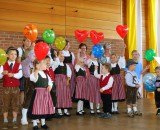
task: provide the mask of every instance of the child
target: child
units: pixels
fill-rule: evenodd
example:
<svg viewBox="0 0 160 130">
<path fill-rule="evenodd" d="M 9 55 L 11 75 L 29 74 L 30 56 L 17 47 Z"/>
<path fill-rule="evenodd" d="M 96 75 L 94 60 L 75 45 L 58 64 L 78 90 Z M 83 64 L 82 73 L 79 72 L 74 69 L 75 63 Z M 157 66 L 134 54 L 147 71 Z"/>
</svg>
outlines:
<svg viewBox="0 0 160 130">
<path fill-rule="evenodd" d="M 39 130 L 39 128 L 37 124 L 37 119 L 41 119 L 41 128 L 48 130 L 49 127 L 46 125 L 45 121 L 45 117 L 49 114 L 54 114 L 55 112 L 53 102 L 51 97 L 50 92 L 52 88 L 52 82 L 49 76 L 44 73 L 43 71 L 46 70 L 46 61 L 44 60 L 40 60 L 42 61 L 35 60 L 34 63 L 34 70 L 32 74 L 30 76 L 30 80 L 35 83 L 34 84 L 35 89 L 32 95 L 29 108 L 29 116 L 32 120 L 33 118 L 33 130 Z"/>
<path fill-rule="evenodd" d="M 72 73 L 71 79 L 70 82 L 71 95 L 73 98 L 75 87 L 75 78 L 74 67 L 75 57 L 73 53 L 69 51 L 70 47 L 70 44 L 68 40 L 66 40 L 66 45 L 63 51 L 62 51 L 64 58 L 64 63 L 68 64 L 71 69 Z"/>
<path fill-rule="evenodd" d="M 77 110 L 77 115 L 83 115 L 85 113 L 83 109 L 84 100 L 86 99 L 86 90 L 87 92 L 86 85 L 86 70 L 84 64 L 84 59 L 80 57 L 77 59 L 77 64 L 75 65 L 76 77 L 76 87 L 75 94 L 75 98 L 78 99 Z"/>
<path fill-rule="evenodd" d="M 156 115 L 160 115 L 160 66 L 157 66 L 155 69 L 157 76 L 155 84 L 156 88 L 155 93 L 155 101 L 157 109 L 157 111 Z"/>
<path fill-rule="evenodd" d="M 64 109 L 64 115 L 66 116 L 70 116 L 70 112 L 69 114 L 68 109 L 72 107 L 71 94 L 70 88 L 69 85 L 69 81 L 71 77 L 71 70 L 69 66 L 67 64 L 63 63 L 64 59 L 64 57 L 62 53 L 62 51 L 59 51 L 57 55 L 58 55 L 58 57 L 54 63 L 52 67 L 54 71 L 55 75 L 55 81 L 56 91 L 57 101 L 56 108 L 58 108 L 58 114 L 61 116 L 63 116 L 62 110 L 60 109 Z"/>
<path fill-rule="evenodd" d="M 17 115 L 19 108 L 19 88 L 20 82 L 19 80 L 22 76 L 22 68 L 21 64 L 16 62 L 16 57 L 17 59 L 18 54 L 17 50 L 14 48 L 9 48 L 11 49 L 7 50 L 8 60 L 4 65 L 0 67 L 0 79 L 4 78 L 3 79 L 3 109 L 2 107 L 4 122 L 2 128 L 3 129 L 8 129 L 8 112 L 9 108 L 11 108 L 13 115 L 13 119 L 12 123 L 13 125 L 13 129 L 17 129 L 18 128 L 17 121 Z"/>
<path fill-rule="evenodd" d="M 113 115 L 111 115 L 112 103 L 112 93 L 113 81 L 113 77 L 109 74 L 111 73 L 109 73 L 111 69 L 111 65 L 107 63 L 108 64 L 102 64 L 102 66 L 101 73 L 103 74 L 98 74 L 97 67 L 95 67 L 94 76 L 99 79 L 101 80 L 99 80 L 100 82 L 100 90 L 99 90 L 101 94 L 101 98 L 103 103 L 103 112 L 105 112 L 101 114 L 100 117 L 105 118 L 109 118 Z"/>
<path fill-rule="evenodd" d="M 112 54 L 111 57 L 111 68 L 112 68 L 110 72 L 110 73 L 112 76 L 114 80 L 114 83 L 112 91 L 112 114 L 119 114 L 117 107 L 118 109 L 118 101 L 124 101 L 125 99 L 125 92 L 122 80 L 120 73 L 121 69 L 120 71 L 121 68 L 125 68 L 125 61 L 124 57 L 120 57 L 119 61 L 116 54 Z"/>
<path fill-rule="evenodd" d="M 98 66 L 100 69 L 100 64 L 98 64 L 97 60 L 91 52 L 91 54 L 90 58 L 91 59 L 87 60 L 87 64 L 89 69 L 90 75 L 88 76 L 87 83 L 88 85 L 87 90 L 88 88 L 87 93 L 87 98 L 90 102 L 90 114 L 95 114 L 94 111 L 93 107 L 93 103 L 97 104 L 96 105 L 96 109 L 97 113 L 100 113 L 100 104 L 101 100 L 99 90 L 100 86 L 99 85 L 99 79 L 97 79 L 94 75 L 95 66 Z"/>
<path fill-rule="evenodd" d="M 140 86 L 139 83 L 138 77 L 136 73 L 134 71 L 136 67 L 137 62 L 133 61 L 135 60 L 129 59 L 127 62 L 126 68 L 127 66 L 128 70 L 125 76 L 125 79 L 127 87 L 127 92 L 126 96 L 128 97 L 126 97 L 127 103 L 127 113 L 129 117 L 134 117 L 134 115 L 142 116 L 141 115 L 143 114 L 139 112 L 137 108 L 137 100 L 136 102 L 137 96 L 137 91 Z M 133 106 L 133 110 L 132 112 L 132 108 Z"/>
<path fill-rule="evenodd" d="M 21 124 L 24 125 L 28 125 L 27 117 L 27 113 L 29 106 L 31 97 L 34 90 L 34 87 L 33 82 L 30 81 L 30 75 L 32 71 L 33 67 L 33 62 L 35 59 L 35 55 L 33 50 L 29 51 L 31 50 L 27 50 L 25 51 L 25 55 L 26 55 L 24 60 L 22 62 L 22 68 L 24 79 L 24 100 L 23 104 L 22 113 Z"/>
</svg>

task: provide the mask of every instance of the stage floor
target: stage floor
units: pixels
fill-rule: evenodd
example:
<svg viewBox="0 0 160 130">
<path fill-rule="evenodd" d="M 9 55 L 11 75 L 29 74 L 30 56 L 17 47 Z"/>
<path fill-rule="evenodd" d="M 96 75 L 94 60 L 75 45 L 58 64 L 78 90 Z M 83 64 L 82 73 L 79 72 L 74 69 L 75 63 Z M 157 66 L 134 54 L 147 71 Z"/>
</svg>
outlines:
<svg viewBox="0 0 160 130">
<path fill-rule="evenodd" d="M 76 113 L 76 105 L 74 102 L 74 108 L 71 110 L 70 111 L 72 115 L 70 116 L 72 117 L 65 117 L 58 119 L 52 119 L 52 121 L 47 121 L 47 124 L 50 128 L 50 130 L 160 130 L 160 117 L 157 117 L 155 113 L 156 113 L 156 109 L 155 104 L 153 98 L 149 99 L 140 99 L 138 100 L 139 108 L 143 114 L 143 116 L 141 117 L 137 117 L 137 116 L 133 118 L 127 117 L 126 113 L 126 106 L 124 102 L 119 104 L 119 110 L 120 114 L 118 115 L 113 115 L 112 118 L 108 119 L 104 119 L 100 118 L 95 115 L 93 116 L 89 114 L 89 110 L 87 109 L 86 108 L 87 114 L 83 116 L 78 116 L 74 113 Z M 28 126 L 20 126 L 18 130 L 32 130 L 32 123 L 30 122 Z M 2 115 L 1 117 L 1 121 L 0 126 L 2 123 Z M 20 115 L 18 121 L 20 122 Z M 11 127 L 9 130 L 13 130 Z"/>
</svg>

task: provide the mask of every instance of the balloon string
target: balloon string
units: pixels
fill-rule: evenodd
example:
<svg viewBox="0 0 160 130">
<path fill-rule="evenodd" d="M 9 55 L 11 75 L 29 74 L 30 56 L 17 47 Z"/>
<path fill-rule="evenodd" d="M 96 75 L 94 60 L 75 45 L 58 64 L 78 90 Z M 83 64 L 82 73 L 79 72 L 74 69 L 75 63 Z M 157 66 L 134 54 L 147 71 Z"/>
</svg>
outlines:
<svg viewBox="0 0 160 130">
<path fill-rule="evenodd" d="M 66 0 L 65 1 L 65 39 L 66 37 Z"/>
</svg>

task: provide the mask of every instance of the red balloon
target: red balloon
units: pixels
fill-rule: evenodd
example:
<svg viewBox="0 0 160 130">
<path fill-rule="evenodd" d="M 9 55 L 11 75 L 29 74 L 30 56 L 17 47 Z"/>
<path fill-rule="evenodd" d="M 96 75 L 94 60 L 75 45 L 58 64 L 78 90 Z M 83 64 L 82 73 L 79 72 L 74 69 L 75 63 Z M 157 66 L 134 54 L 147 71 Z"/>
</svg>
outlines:
<svg viewBox="0 0 160 130">
<path fill-rule="evenodd" d="M 101 32 L 99 32 L 99 33 L 94 30 L 91 30 L 90 32 L 90 36 L 93 43 L 96 44 L 103 40 L 104 38 L 104 34 Z"/>
<path fill-rule="evenodd" d="M 75 33 L 76 38 L 77 38 L 80 43 L 84 41 L 88 36 L 88 34 L 89 34 L 87 30 L 81 30 L 83 31 L 80 30 L 76 30 Z"/>
<path fill-rule="evenodd" d="M 40 42 L 36 43 L 36 44 L 34 48 L 34 51 L 36 56 L 39 61 L 43 60 L 47 55 L 49 51 L 49 47 L 47 43 L 43 42 Z"/>
<path fill-rule="evenodd" d="M 23 32 L 25 36 L 25 37 L 33 42 L 37 39 L 38 33 L 36 26 L 32 24 L 27 24 L 29 25 L 26 25 L 23 31 Z"/>
<path fill-rule="evenodd" d="M 118 25 L 116 28 L 117 33 L 118 33 L 121 38 L 124 38 L 128 32 L 128 27 L 126 25 L 122 26 L 124 25 Z"/>
</svg>

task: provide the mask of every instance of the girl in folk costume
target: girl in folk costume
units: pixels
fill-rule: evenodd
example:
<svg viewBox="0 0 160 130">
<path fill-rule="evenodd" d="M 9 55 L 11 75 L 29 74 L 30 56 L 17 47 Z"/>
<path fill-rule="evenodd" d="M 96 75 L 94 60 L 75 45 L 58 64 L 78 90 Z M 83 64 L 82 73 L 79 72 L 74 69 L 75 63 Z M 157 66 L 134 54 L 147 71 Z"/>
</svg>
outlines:
<svg viewBox="0 0 160 130">
<path fill-rule="evenodd" d="M 120 74 L 121 68 L 125 68 L 125 61 L 124 56 L 119 58 L 120 59 L 118 59 L 116 54 L 112 54 L 111 57 L 111 68 L 112 68 L 110 72 L 110 73 L 112 76 L 114 80 L 114 83 L 112 91 L 112 114 L 119 114 L 117 107 L 118 109 L 118 101 L 124 101 L 126 96 L 122 79 Z"/>
<path fill-rule="evenodd" d="M 49 114 L 54 114 L 55 112 L 53 102 L 51 97 L 50 92 L 52 88 L 52 82 L 50 78 L 47 74 L 44 73 L 44 70 L 46 70 L 46 61 L 44 60 L 40 60 L 42 61 L 35 60 L 34 63 L 35 68 L 34 72 L 30 75 L 30 80 L 35 83 L 34 84 L 35 89 L 32 96 L 30 103 L 29 110 L 29 116 L 32 120 L 33 118 L 33 130 L 39 130 L 39 128 L 37 124 L 37 120 L 35 119 L 41 119 L 41 128 L 48 130 L 49 129 L 47 125 L 45 123 L 45 117 Z"/>
<path fill-rule="evenodd" d="M 76 76 L 76 84 L 77 82 L 76 87 L 75 94 L 75 98 L 78 99 L 77 110 L 77 115 L 83 115 L 84 113 L 83 107 L 84 101 L 86 98 L 86 91 L 87 93 L 86 84 L 86 70 L 84 66 L 84 60 L 83 58 L 79 58 L 76 65 L 75 64 Z"/>
<path fill-rule="evenodd" d="M 62 52 L 62 53 L 64 57 L 64 63 L 68 64 L 72 72 L 72 76 L 71 77 L 70 82 L 71 96 L 73 97 L 74 92 L 75 88 L 75 76 L 74 67 L 75 57 L 73 53 L 69 51 L 70 45 L 69 41 L 67 39 L 66 41 L 66 45 L 63 51 Z"/>
<path fill-rule="evenodd" d="M 59 50 L 58 54 L 58 58 L 55 59 L 57 60 L 53 63 L 52 67 L 54 71 L 55 75 L 55 81 L 56 91 L 57 101 L 56 108 L 58 108 L 58 114 L 61 116 L 63 116 L 61 108 L 62 109 L 64 109 L 64 115 L 66 116 L 70 116 L 70 112 L 69 114 L 68 109 L 72 107 L 71 94 L 70 88 L 69 85 L 69 81 L 71 77 L 72 72 L 71 71 L 70 67 L 67 64 L 63 63 L 64 59 L 64 57 L 61 50 L 60 52 Z"/>
<path fill-rule="evenodd" d="M 97 57 L 96 59 L 92 53 L 91 56 L 89 60 L 88 59 L 87 63 L 89 70 L 90 74 L 87 79 L 87 85 L 88 83 L 87 87 L 88 85 L 87 90 L 88 88 L 87 93 L 87 99 L 89 100 L 90 104 L 90 114 L 95 114 L 94 112 L 93 103 L 97 104 L 96 105 L 97 113 L 100 113 L 100 105 L 101 99 L 99 91 L 100 86 L 99 85 L 99 79 L 94 76 L 94 74 L 95 66 L 99 66 L 98 69 L 99 67 L 99 72 L 100 70 L 100 64 L 98 64 L 97 59 Z"/>
</svg>

